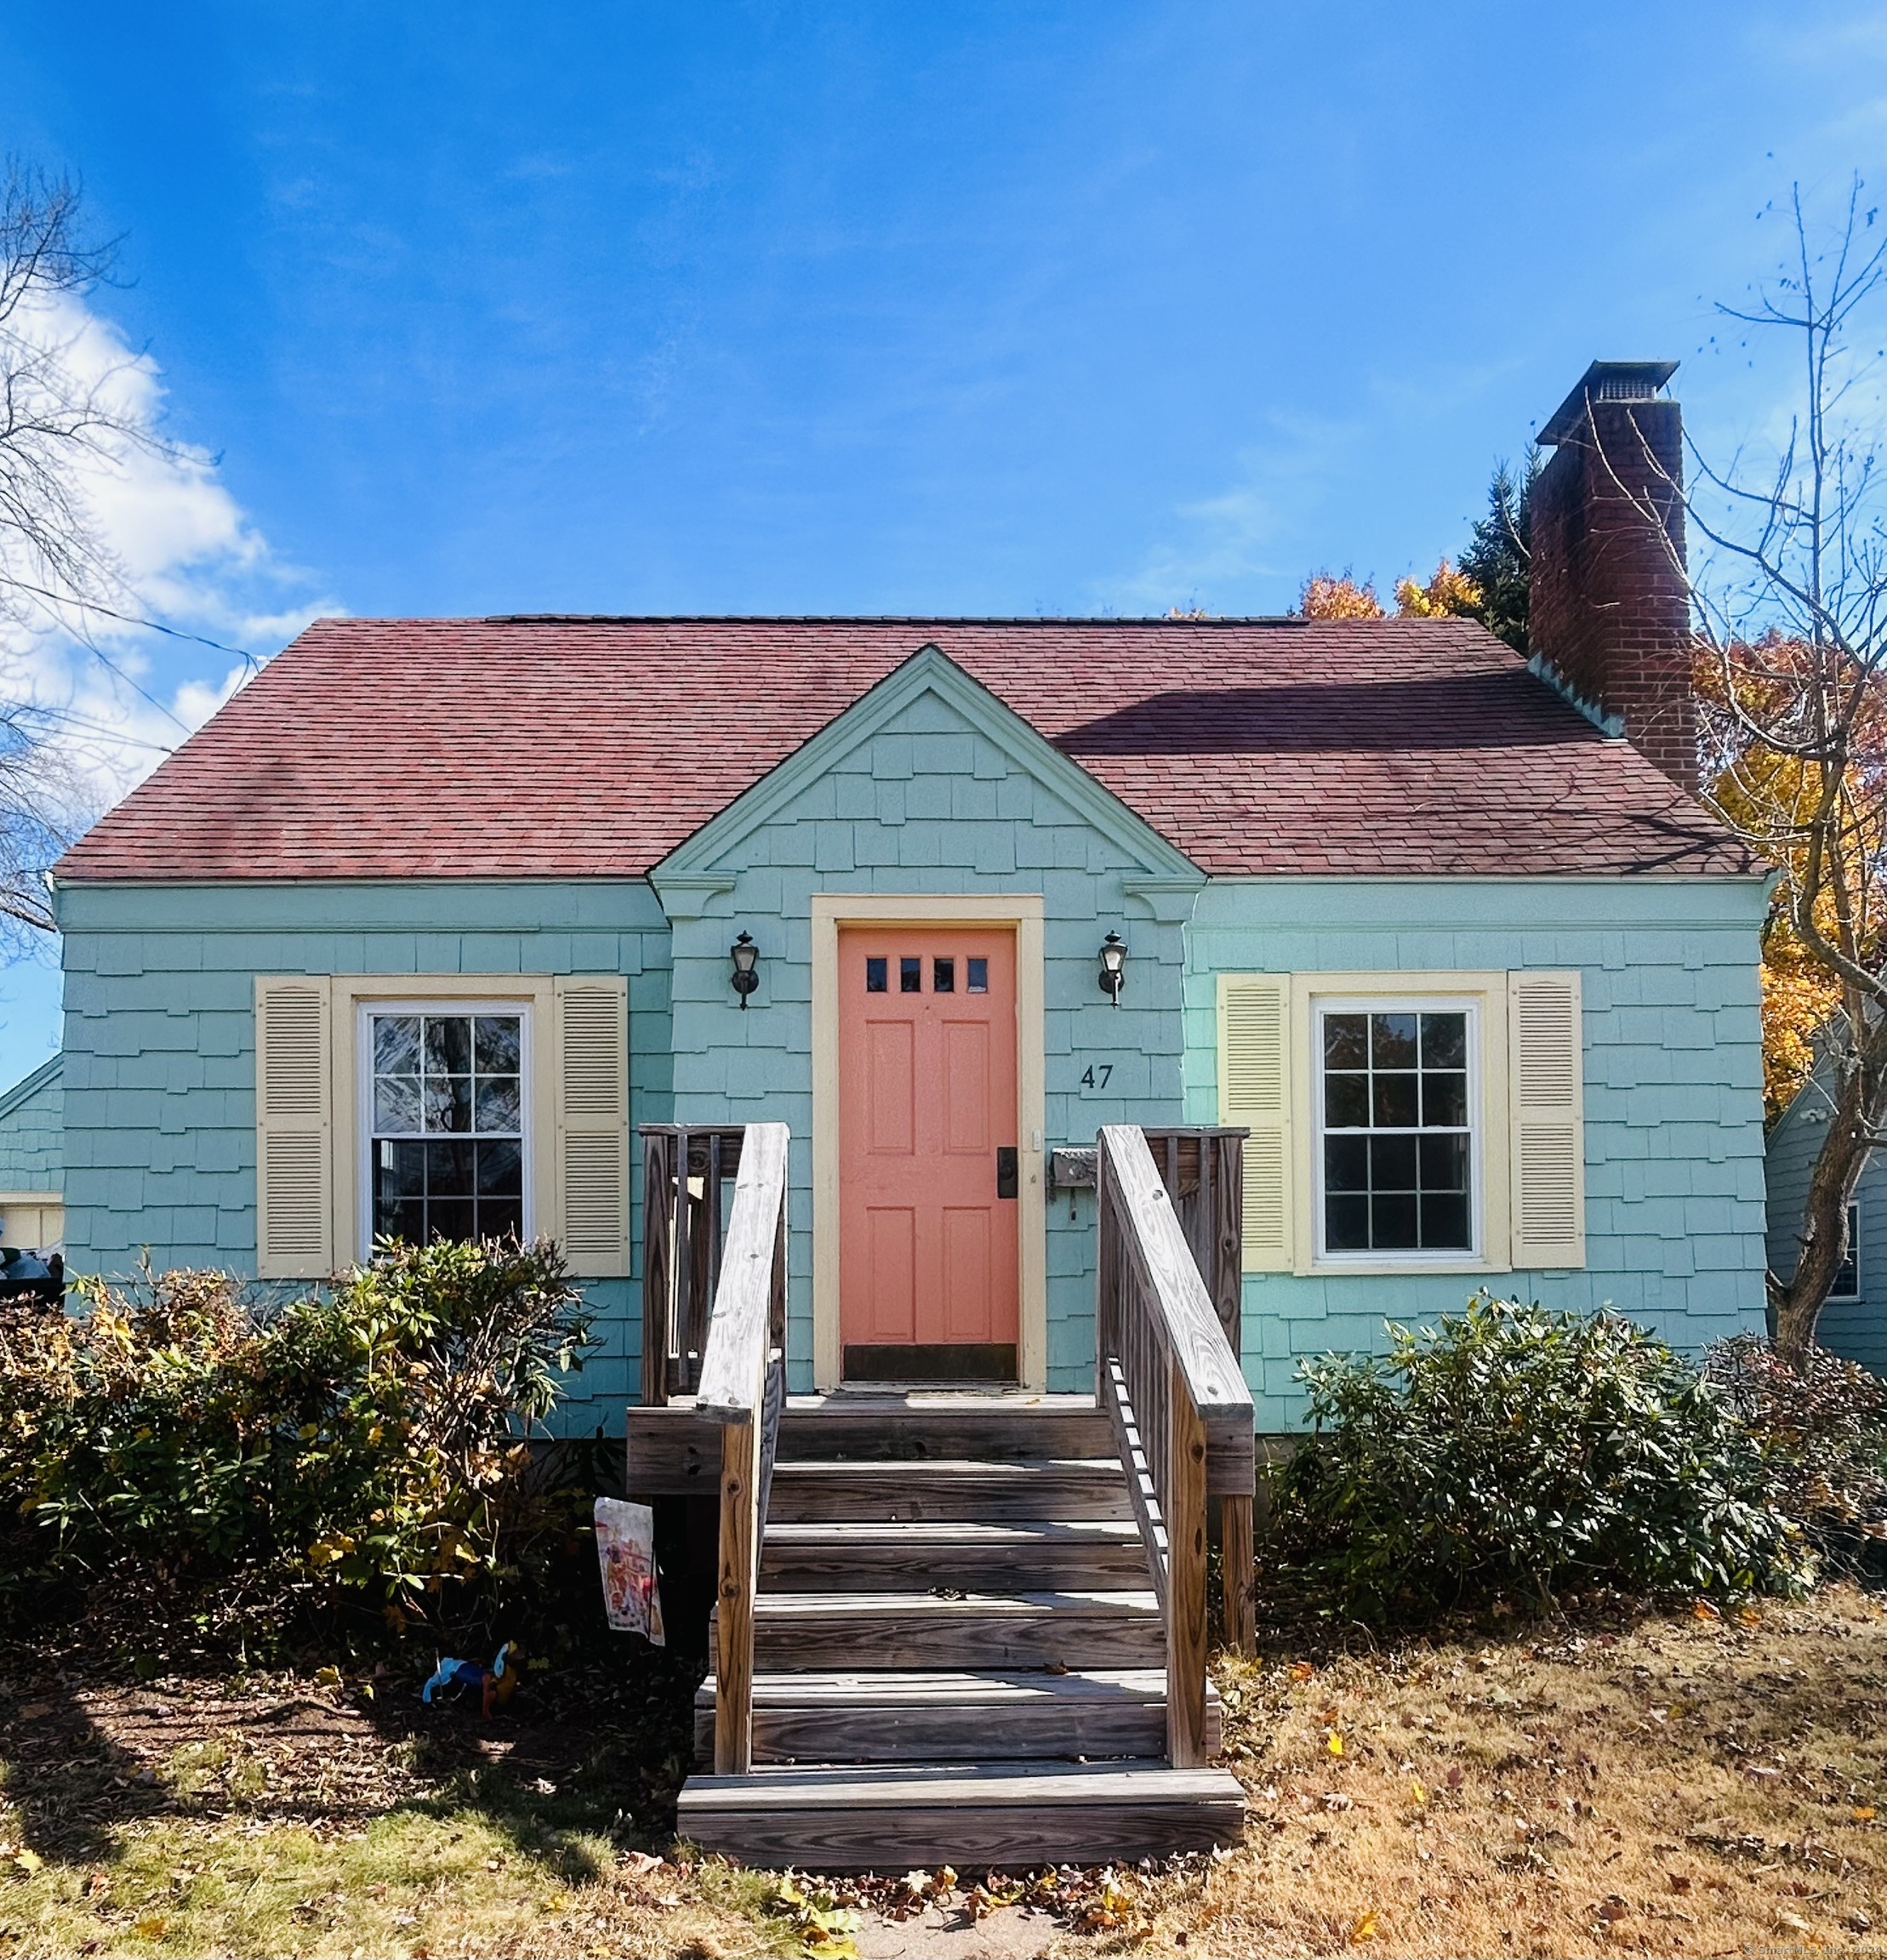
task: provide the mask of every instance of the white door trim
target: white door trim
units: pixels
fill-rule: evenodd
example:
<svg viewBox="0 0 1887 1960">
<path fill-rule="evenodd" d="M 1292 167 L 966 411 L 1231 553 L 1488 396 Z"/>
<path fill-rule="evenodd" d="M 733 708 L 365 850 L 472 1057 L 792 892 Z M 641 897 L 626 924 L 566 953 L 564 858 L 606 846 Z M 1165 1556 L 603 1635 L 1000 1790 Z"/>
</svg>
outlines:
<svg viewBox="0 0 1887 1960">
<path fill-rule="evenodd" d="M 1018 1077 L 1019 1321 L 1018 1372 L 1023 1387 L 1040 1392 L 1046 1387 L 1046 1291 L 1045 1160 L 1044 899 L 1039 893 L 955 897 L 820 893 L 812 897 L 812 986 L 813 1214 L 813 1352 L 815 1387 L 822 1393 L 837 1389 L 843 1376 L 839 1305 L 840 1239 L 838 937 L 842 927 L 892 925 L 1012 929 L 1016 941 Z"/>
</svg>

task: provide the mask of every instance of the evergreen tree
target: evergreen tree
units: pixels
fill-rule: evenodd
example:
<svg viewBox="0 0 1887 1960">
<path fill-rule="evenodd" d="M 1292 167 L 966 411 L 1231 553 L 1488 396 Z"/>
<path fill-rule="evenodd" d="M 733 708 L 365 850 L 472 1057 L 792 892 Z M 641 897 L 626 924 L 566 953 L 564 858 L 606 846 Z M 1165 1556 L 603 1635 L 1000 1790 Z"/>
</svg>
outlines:
<svg viewBox="0 0 1887 1960">
<path fill-rule="evenodd" d="M 1481 601 L 1475 613 L 1494 633 L 1523 655 L 1527 652 L 1530 562 L 1530 498 L 1542 466 L 1537 447 L 1531 448 L 1519 481 L 1506 460 L 1497 464 L 1490 487 L 1488 512 L 1474 525 L 1471 542 L 1462 556 L 1460 567 L 1479 590 Z"/>
</svg>

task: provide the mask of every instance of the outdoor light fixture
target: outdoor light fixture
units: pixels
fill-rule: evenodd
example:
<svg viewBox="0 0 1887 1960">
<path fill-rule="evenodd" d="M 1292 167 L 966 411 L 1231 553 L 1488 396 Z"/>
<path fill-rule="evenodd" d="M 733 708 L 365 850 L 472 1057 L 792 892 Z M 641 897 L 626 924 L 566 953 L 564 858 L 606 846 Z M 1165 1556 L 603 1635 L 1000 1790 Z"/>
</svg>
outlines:
<svg viewBox="0 0 1887 1960">
<path fill-rule="evenodd" d="M 757 989 L 759 983 L 757 973 L 758 949 L 747 932 L 743 931 L 729 949 L 733 965 L 732 984 L 739 1000 L 740 1008 L 744 1011 L 747 1010 L 749 998 Z"/>
<path fill-rule="evenodd" d="M 1110 931 L 1106 936 L 1100 952 L 1099 986 L 1102 992 L 1109 996 L 1115 1006 L 1118 1007 L 1120 996 L 1124 986 L 1124 971 L 1129 949 L 1115 932 Z"/>
</svg>

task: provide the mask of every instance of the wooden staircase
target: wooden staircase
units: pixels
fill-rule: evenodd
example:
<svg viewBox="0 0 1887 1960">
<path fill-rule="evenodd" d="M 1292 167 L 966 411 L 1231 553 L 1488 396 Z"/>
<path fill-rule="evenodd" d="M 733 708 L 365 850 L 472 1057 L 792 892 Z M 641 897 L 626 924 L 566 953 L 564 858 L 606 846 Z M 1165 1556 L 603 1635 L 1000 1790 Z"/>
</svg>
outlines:
<svg viewBox="0 0 1887 1960">
<path fill-rule="evenodd" d="M 696 1701 L 698 1773 L 680 1793 L 681 1835 L 755 1865 L 896 1871 L 947 1862 L 967 1869 L 1133 1859 L 1236 1840 L 1243 1826 L 1240 1785 L 1208 1760 L 1218 1747 L 1218 1712 L 1206 1675 L 1206 1518 L 1215 1505 L 1222 1518 L 1228 1634 L 1248 1648 L 1254 1428 L 1236 1346 L 1240 1192 L 1234 1132 L 1166 1132 L 1165 1183 L 1143 1131 L 1110 1125 L 1097 1137 L 1097 1394 L 786 1397 L 787 1131 L 783 1125 L 697 1132 L 658 1125 L 645 1132 L 644 1411 L 630 1411 L 630 1490 L 718 1496 L 713 1677 Z M 1229 1324 L 1206 1291 L 1208 1268 L 1229 1292 Z M 738 1175 L 723 1238 L 719 1210 L 728 1171 Z"/>
<path fill-rule="evenodd" d="M 679 1799 L 681 1835 L 750 1863 L 891 1870 L 949 1861 L 962 1867 L 1132 1858 L 1236 1841 L 1244 1805 L 1239 1784 L 1225 1769 L 1168 1766 L 1166 1623 L 1112 1425 L 1091 1399 L 965 1396 L 794 1402 L 783 1414 L 753 1603 L 750 1773 L 691 1777 Z M 696 1697 L 697 1754 L 713 1762 L 716 1686 L 710 1678 Z M 1217 1697 L 1207 1696 L 1206 1753 L 1218 1747 Z"/>
</svg>

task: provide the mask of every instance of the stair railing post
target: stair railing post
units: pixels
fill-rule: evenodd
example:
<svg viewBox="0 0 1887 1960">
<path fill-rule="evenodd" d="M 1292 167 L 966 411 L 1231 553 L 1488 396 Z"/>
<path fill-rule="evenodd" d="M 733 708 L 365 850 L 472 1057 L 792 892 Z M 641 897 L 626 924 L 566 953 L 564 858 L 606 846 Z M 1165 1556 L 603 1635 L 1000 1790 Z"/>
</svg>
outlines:
<svg viewBox="0 0 1887 1960">
<path fill-rule="evenodd" d="M 1166 1603 L 1167 1664 L 1166 1704 L 1168 1759 L 1175 1768 L 1198 1768 L 1205 1760 L 1207 1653 L 1206 1572 L 1207 1450 L 1206 1428 L 1194 1404 L 1180 1367 L 1175 1360 L 1168 1404 L 1167 1534 L 1170 1560 Z"/>
<path fill-rule="evenodd" d="M 754 1659 L 754 1604 L 757 1573 L 759 1478 L 756 1448 L 757 1423 L 722 1426 L 716 1638 L 716 1687 L 715 1716 L 715 1768 L 718 1775 L 747 1775 L 752 1768 L 752 1689 Z"/>
</svg>

